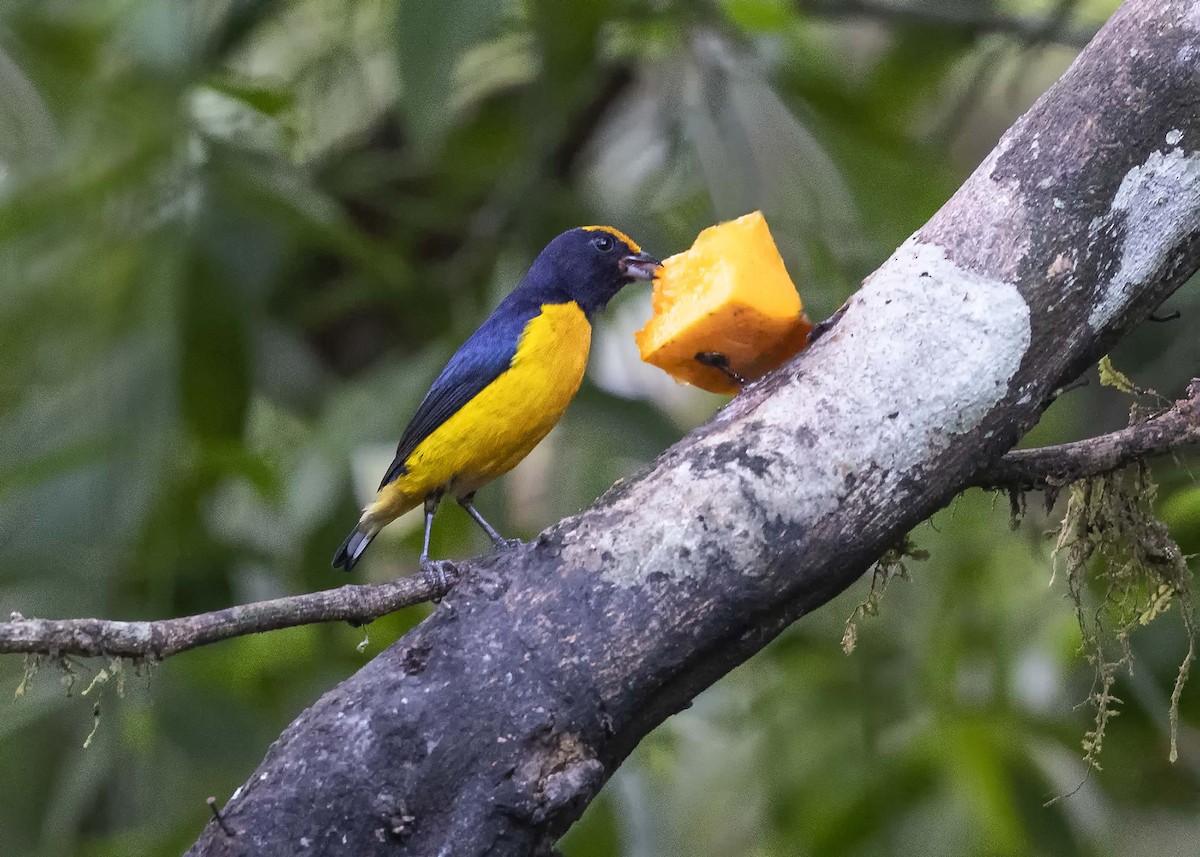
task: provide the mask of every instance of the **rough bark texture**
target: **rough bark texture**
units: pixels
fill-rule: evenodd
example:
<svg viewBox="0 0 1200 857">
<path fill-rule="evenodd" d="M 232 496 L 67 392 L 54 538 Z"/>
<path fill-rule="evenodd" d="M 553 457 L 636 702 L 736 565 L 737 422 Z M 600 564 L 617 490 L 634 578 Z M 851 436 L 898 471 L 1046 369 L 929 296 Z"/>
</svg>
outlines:
<svg viewBox="0 0 1200 857">
<path fill-rule="evenodd" d="M 233 837 L 210 823 L 191 854 L 519 855 L 547 852 L 643 735 L 796 619 L 837 594 L 911 527 L 934 512 L 1034 424 L 1053 390 L 1088 366 L 1195 270 L 1200 259 L 1200 5 L 1182 0 L 1130 0 L 1065 75 L 1002 139 L 996 149 L 945 207 L 866 282 L 833 330 L 783 370 L 746 390 L 712 421 L 666 452 L 647 473 L 614 488 L 590 510 L 548 529 L 535 544 L 467 564 L 457 589 L 428 620 L 299 716 L 223 810 Z"/>
</svg>

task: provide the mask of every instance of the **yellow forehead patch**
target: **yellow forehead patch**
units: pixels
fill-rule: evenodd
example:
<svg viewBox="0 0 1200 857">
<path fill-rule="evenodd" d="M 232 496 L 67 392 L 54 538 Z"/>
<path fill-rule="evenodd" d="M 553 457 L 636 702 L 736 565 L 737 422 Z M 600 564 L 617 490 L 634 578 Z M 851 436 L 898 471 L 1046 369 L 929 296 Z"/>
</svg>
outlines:
<svg viewBox="0 0 1200 857">
<path fill-rule="evenodd" d="M 586 231 L 601 231 L 609 234 L 626 244 L 633 253 L 641 253 L 641 247 L 624 233 L 611 226 L 601 225 L 590 225 L 581 227 Z"/>
</svg>

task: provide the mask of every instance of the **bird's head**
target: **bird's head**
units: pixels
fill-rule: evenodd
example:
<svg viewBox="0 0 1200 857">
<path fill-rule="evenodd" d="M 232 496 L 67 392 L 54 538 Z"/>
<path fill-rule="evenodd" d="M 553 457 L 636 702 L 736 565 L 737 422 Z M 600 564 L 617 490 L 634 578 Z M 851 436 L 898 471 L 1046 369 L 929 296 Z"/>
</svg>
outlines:
<svg viewBox="0 0 1200 857">
<path fill-rule="evenodd" d="M 634 280 L 651 280 L 660 265 L 659 261 L 648 255 L 627 235 L 610 226 L 586 226 L 565 231 L 551 241 L 534 262 L 528 278 L 543 288 L 549 288 L 576 302 L 589 316 L 604 309 L 620 289 Z"/>
</svg>

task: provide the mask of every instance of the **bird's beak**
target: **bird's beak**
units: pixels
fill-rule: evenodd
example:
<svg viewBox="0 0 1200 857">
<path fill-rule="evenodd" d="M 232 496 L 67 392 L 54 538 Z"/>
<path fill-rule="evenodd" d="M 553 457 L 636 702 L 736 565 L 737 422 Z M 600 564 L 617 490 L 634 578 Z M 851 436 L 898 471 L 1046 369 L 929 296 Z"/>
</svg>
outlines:
<svg viewBox="0 0 1200 857">
<path fill-rule="evenodd" d="M 628 278 L 638 280 L 653 280 L 656 273 L 661 267 L 661 262 L 644 252 L 636 253 L 620 259 L 619 266 L 622 275 Z"/>
</svg>

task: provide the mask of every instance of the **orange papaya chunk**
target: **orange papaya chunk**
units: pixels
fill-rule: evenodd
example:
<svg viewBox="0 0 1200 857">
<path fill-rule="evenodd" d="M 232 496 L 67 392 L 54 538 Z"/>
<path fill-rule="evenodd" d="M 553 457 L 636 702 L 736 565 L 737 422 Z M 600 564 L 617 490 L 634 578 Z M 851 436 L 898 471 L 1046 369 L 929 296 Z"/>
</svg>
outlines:
<svg viewBox="0 0 1200 857">
<path fill-rule="evenodd" d="M 802 303 L 761 213 L 757 211 L 703 230 L 689 250 L 666 259 L 654 282 L 651 319 L 635 336 L 642 359 L 665 370 L 676 379 L 716 393 L 737 393 L 739 385 L 728 373 L 697 360 L 697 354 L 715 355 L 731 372 L 749 381 L 759 378 L 804 348 L 812 326 L 803 312 Z"/>
</svg>

